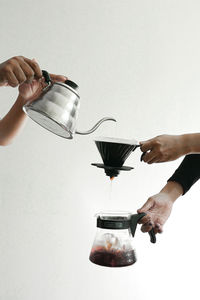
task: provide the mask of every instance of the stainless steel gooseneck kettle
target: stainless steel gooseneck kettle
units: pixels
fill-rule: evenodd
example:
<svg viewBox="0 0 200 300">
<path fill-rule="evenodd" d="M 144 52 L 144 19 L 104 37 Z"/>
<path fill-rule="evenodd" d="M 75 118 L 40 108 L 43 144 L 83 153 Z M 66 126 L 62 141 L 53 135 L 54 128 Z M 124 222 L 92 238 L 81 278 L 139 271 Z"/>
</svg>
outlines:
<svg viewBox="0 0 200 300">
<path fill-rule="evenodd" d="M 42 72 L 45 79 L 45 81 L 48 85 L 44 88 L 42 93 L 39 98 L 32 102 L 24 105 L 23 109 L 28 116 L 37 123 L 43 127 L 57 135 L 68 139 L 72 139 L 75 133 L 83 135 L 89 134 L 95 131 L 100 125 L 102 123 L 109 120 L 117 122 L 113 117 L 107 117 L 103 118 L 96 123 L 90 130 L 86 131 L 79 131 L 76 129 L 76 125 L 80 103 L 80 97 L 77 91 L 78 89 L 78 85 L 72 81 L 68 80 L 64 82 L 52 82 L 48 72 L 43 70 Z"/>
</svg>

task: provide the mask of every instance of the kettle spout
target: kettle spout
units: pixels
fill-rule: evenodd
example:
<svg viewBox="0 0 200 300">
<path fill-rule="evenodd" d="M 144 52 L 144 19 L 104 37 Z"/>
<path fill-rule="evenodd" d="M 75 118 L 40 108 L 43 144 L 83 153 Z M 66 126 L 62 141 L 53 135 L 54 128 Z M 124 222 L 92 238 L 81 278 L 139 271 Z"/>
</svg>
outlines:
<svg viewBox="0 0 200 300">
<path fill-rule="evenodd" d="M 116 122 L 116 120 L 114 118 L 110 117 L 106 117 L 104 118 L 103 118 L 96 123 L 90 130 L 86 131 L 76 131 L 76 134 L 85 135 L 90 134 L 96 130 L 103 122 L 108 121 L 112 121 Z"/>
</svg>

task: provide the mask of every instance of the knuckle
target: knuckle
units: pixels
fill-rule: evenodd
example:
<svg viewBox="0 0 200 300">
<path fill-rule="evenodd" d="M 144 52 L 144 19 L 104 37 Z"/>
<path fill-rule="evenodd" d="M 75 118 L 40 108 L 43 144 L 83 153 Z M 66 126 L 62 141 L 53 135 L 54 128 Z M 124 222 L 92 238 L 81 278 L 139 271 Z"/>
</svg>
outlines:
<svg viewBox="0 0 200 300">
<path fill-rule="evenodd" d="M 154 201 L 154 199 L 152 195 L 151 197 L 149 197 L 147 201 L 150 202 Z"/>
<path fill-rule="evenodd" d="M 159 140 L 164 136 L 164 135 L 159 135 L 155 138 Z"/>
<path fill-rule="evenodd" d="M 15 56 L 15 58 L 14 56 L 15 60 L 19 61 L 24 60 L 24 57 L 22 56 Z"/>
<path fill-rule="evenodd" d="M 25 76 L 21 76 L 19 80 L 21 84 L 22 83 L 25 81 L 26 81 L 26 77 Z"/>
<path fill-rule="evenodd" d="M 7 66 L 8 68 L 12 68 L 16 63 L 16 59 L 17 58 L 13 57 L 11 58 L 7 61 L 6 67 Z"/>
<path fill-rule="evenodd" d="M 147 215 L 145 217 L 145 223 L 149 223 L 151 221 L 150 214 L 149 216 L 147 212 Z"/>
<path fill-rule="evenodd" d="M 38 63 L 36 61 L 32 61 L 32 65 L 35 67 L 38 67 Z"/>
<path fill-rule="evenodd" d="M 34 71 L 31 69 L 30 69 L 27 74 L 28 79 L 29 78 L 34 76 Z"/>
<path fill-rule="evenodd" d="M 144 149 L 145 147 L 143 143 L 140 148 L 143 153 L 144 151 Z"/>
<path fill-rule="evenodd" d="M 8 64 L 6 64 L 3 69 L 6 74 L 10 73 L 11 71 L 10 65 Z"/>
<path fill-rule="evenodd" d="M 161 146 L 161 141 L 158 139 L 155 140 L 155 145 L 157 146 Z"/>
<path fill-rule="evenodd" d="M 18 56 L 14 56 L 9 60 L 12 64 L 15 63 L 17 63 L 15 62 L 19 60 L 19 57 Z"/>
</svg>

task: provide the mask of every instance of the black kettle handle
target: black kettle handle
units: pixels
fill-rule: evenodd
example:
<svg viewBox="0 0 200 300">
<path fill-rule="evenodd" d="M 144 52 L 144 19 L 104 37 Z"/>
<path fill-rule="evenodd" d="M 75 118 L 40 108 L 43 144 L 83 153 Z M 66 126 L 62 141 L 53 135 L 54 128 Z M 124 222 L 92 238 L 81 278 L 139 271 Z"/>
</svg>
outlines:
<svg viewBox="0 0 200 300">
<path fill-rule="evenodd" d="M 133 237 L 134 237 L 138 222 L 138 221 L 146 215 L 145 213 L 138 213 L 140 214 L 135 214 L 131 215 L 130 224 L 131 232 Z M 150 229 L 152 230 L 148 232 L 150 236 L 150 239 L 151 243 L 156 243 L 156 236 L 154 230 L 155 229 Z"/>
<path fill-rule="evenodd" d="M 52 82 L 50 75 L 46 70 L 42 70 L 42 74 L 44 78 L 46 83 L 49 84 Z M 77 84 L 74 82 L 68 79 L 65 81 L 65 85 L 66 84 L 75 90 L 77 90 L 79 88 Z"/>
<path fill-rule="evenodd" d="M 46 83 L 49 84 L 52 82 L 51 79 L 51 78 L 48 72 L 44 70 L 42 70 L 42 74 L 44 78 Z"/>
</svg>

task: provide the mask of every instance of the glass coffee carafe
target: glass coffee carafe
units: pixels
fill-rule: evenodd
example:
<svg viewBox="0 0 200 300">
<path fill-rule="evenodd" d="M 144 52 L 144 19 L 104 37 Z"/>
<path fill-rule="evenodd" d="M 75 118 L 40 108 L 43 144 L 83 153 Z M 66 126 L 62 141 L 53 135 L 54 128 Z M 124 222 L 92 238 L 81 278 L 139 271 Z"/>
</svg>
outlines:
<svg viewBox="0 0 200 300">
<path fill-rule="evenodd" d="M 136 262 L 136 258 L 135 251 L 132 244 L 132 237 L 134 237 L 138 221 L 145 215 L 145 213 L 137 214 L 132 214 L 128 212 L 104 212 L 96 215 L 97 219 L 97 231 L 90 255 L 90 261 L 98 265 L 110 267 L 120 267 L 132 265 Z M 152 243 L 156 243 L 155 235 L 152 229 L 150 233 Z"/>
</svg>

